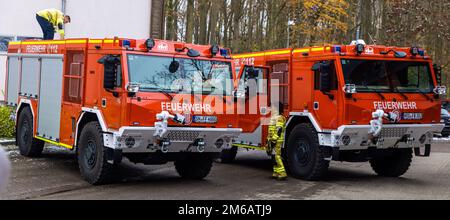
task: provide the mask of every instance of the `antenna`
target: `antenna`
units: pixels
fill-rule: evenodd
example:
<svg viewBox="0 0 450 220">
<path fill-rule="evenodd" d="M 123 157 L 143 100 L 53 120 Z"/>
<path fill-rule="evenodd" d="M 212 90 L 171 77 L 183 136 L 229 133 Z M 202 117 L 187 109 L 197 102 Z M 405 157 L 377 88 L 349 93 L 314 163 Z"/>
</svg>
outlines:
<svg viewBox="0 0 450 220">
<path fill-rule="evenodd" d="M 369 35 L 371 42 L 372 40 L 373 45 L 377 45 L 375 40 L 373 38 L 371 34 L 369 32 L 368 36 Z"/>
<path fill-rule="evenodd" d="M 360 26 L 358 26 L 356 30 L 356 39 L 354 40 L 359 40 L 360 38 Z"/>
</svg>

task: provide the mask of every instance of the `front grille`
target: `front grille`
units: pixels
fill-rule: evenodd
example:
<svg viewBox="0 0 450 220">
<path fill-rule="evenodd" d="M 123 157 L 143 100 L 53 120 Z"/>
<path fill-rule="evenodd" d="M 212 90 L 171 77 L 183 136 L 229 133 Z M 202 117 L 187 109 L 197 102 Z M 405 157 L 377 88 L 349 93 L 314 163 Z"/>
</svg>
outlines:
<svg viewBox="0 0 450 220">
<path fill-rule="evenodd" d="M 170 131 L 168 134 L 167 138 L 171 141 L 178 142 L 193 142 L 200 137 L 200 132 L 196 131 Z"/>
<path fill-rule="evenodd" d="M 408 129 L 409 128 L 383 128 L 381 132 L 381 133 L 380 137 L 387 138 L 400 138 L 404 136 L 407 133 Z"/>
</svg>

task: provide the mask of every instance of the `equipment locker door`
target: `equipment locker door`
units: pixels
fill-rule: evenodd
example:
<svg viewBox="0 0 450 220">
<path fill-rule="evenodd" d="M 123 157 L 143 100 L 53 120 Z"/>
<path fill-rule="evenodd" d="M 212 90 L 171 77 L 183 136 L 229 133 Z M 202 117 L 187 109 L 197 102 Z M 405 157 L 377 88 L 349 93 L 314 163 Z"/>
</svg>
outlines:
<svg viewBox="0 0 450 220">
<path fill-rule="evenodd" d="M 58 142 L 60 141 L 60 132 L 61 110 L 62 77 L 63 67 L 63 59 L 62 55 L 56 55 L 52 56 L 48 55 L 41 58 L 41 67 L 40 71 L 41 73 L 39 83 L 39 99 L 37 131 L 37 136 L 50 140 Z"/>
<path fill-rule="evenodd" d="M 75 139 L 75 134 L 76 124 L 81 111 L 82 104 L 83 90 L 83 78 L 85 75 L 85 51 L 81 49 L 73 50 L 69 48 L 66 52 L 66 56 L 64 74 L 63 80 L 64 84 L 63 95 L 61 125 L 61 142 L 67 144 L 72 144 Z"/>
<path fill-rule="evenodd" d="M 18 96 L 20 84 L 20 57 L 18 56 L 9 56 L 7 59 L 7 64 L 6 95 L 6 102 L 8 105 L 15 106 L 18 104 Z"/>
</svg>

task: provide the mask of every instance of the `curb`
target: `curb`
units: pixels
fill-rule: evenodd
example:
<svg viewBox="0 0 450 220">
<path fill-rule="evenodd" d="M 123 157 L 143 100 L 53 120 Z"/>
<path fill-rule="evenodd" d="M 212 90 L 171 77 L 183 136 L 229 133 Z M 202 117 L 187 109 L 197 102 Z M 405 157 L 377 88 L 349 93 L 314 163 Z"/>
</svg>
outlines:
<svg viewBox="0 0 450 220">
<path fill-rule="evenodd" d="M 0 140 L 0 145 L 5 145 L 3 146 L 10 145 L 14 145 L 15 144 L 15 140 L 13 139 L 8 139 L 4 140 Z"/>
</svg>

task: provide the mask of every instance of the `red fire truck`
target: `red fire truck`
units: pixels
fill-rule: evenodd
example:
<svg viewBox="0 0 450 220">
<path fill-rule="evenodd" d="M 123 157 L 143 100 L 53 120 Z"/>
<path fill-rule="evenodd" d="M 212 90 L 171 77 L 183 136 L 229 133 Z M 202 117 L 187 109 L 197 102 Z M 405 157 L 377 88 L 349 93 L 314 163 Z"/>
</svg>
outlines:
<svg viewBox="0 0 450 220">
<path fill-rule="evenodd" d="M 244 148 L 266 150 L 267 125 L 261 123 L 260 118 L 267 118 L 269 103 L 277 106 L 288 119 L 283 154 L 286 163 L 293 177 L 309 180 L 317 180 L 324 177 L 331 161 L 370 162 L 375 172 L 382 176 L 398 177 L 406 173 L 410 166 L 414 151 L 417 156 L 429 156 L 433 134 L 441 132 L 444 127 L 440 122 L 440 97 L 446 93 L 446 87 L 439 86 L 431 59 L 423 49 L 415 47 L 409 48 L 391 47 L 376 45 L 367 45 L 360 39 L 348 45 L 273 50 L 246 54 L 234 55 L 236 65 L 243 65 L 237 78 L 239 82 L 238 89 L 244 94 L 248 110 L 257 103 L 257 113 L 247 113 L 246 121 L 238 125 L 245 131 L 236 142 L 233 148 L 224 150 L 222 159 L 226 161 L 233 160 L 239 147 Z M 275 96 L 257 92 L 250 96 L 246 82 L 250 79 L 269 79 L 269 92 L 280 94 Z M 273 101 L 266 101 L 267 97 Z"/>
<path fill-rule="evenodd" d="M 150 165 L 175 161 L 176 170 L 182 177 L 192 179 L 202 179 L 209 174 L 214 159 L 220 156 L 221 149 L 231 144 L 233 138 L 242 133 L 234 114 L 222 114 L 229 109 L 234 109 L 232 86 L 220 86 L 224 82 L 234 80 L 234 67 L 229 50 L 218 46 L 205 46 L 151 39 L 141 40 L 114 38 L 116 39 L 72 39 L 56 41 L 33 41 L 13 42 L 9 44 L 7 65 L 6 98 L 8 104 L 17 107 L 16 115 L 17 143 L 22 155 L 33 157 L 41 154 L 45 143 L 61 146 L 76 151 L 81 174 L 90 184 L 101 184 L 110 181 L 113 168 L 124 156 L 132 162 Z"/>
</svg>

